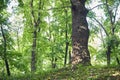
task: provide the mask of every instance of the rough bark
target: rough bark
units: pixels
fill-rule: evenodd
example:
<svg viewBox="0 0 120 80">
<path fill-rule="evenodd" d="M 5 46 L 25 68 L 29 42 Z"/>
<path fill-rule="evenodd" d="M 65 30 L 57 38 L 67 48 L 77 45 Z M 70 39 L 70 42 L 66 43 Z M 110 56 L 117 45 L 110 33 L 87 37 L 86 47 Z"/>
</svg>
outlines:
<svg viewBox="0 0 120 80">
<path fill-rule="evenodd" d="M 4 42 L 4 60 L 6 68 L 7 74 L 9 77 L 10 75 L 10 70 L 8 61 L 6 57 L 6 55 L 7 43 L 5 35 L 1 24 L 1 30 Z"/>
<path fill-rule="evenodd" d="M 89 33 L 88 24 L 86 18 L 88 11 L 85 7 L 85 1 L 87 0 L 71 0 L 72 8 L 72 52 L 71 63 L 74 65 L 79 63 L 85 65 L 91 64 L 90 63 L 90 54 L 88 50 L 88 43 Z"/>
</svg>

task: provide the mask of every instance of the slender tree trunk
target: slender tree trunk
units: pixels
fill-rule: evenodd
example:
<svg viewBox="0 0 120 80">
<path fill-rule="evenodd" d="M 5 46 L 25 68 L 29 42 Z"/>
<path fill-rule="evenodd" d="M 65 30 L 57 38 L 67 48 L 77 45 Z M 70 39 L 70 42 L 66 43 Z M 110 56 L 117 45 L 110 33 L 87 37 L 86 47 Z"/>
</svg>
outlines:
<svg viewBox="0 0 120 80">
<path fill-rule="evenodd" d="M 67 59 L 68 49 L 69 43 L 67 41 L 66 44 L 65 55 L 64 65 L 65 67 L 67 63 Z"/>
<path fill-rule="evenodd" d="M 53 66 L 54 64 L 54 53 L 53 55 L 54 52 L 52 47 L 52 52 L 51 63 L 51 67 L 54 68 Z"/>
<path fill-rule="evenodd" d="M 38 6 L 38 10 L 39 12 L 37 14 L 37 18 L 35 18 L 35 13 L 33 4 L 33 0 L 31 0 L 30 6 L 31 8 L 31 13 L 33 21 L 32 22 L 34 31 L 33 29 L 33 40 L 32 45 L 31 58 L 31 72 L 35 72 L 36 70 L 36 66 L 37 58 L 36 60 L 37 51 L 36 53 L 37 45 L 36 47 L 37 37 L 37 29 L 39 28 L 39 30 L 38 31 L 40 31 L 40 27 L 39 27 L 40 23 L 40 13 L 41 5 L 43 8 L 43 4 L 42 6 L 41 3 L 43 1 L 39 0 Z"/>
<path fill-rule="evenodd" d="M 18 51 L 20 51 L 20 45 L 19 34 L 19 26 L 16 33 L 18 34 L 16 34 L 17 38 L 17 43 Z"/>
<path fill-rule="evenodd" d="M 52 57 L 51 62 L 52 68 L 56 68 L 57 64 L 56 65 L 57 59 L 54 55 L 54 51 L 52 47 L 52 56 L 51 59 Z"/>
<path fill-rule="evenodd" d="M 118 65 L 120 65 L 120 62 L 118 57 L 116 55 L 116 60 Z"/>
<path fill-rule="evenodd" d="M 111 55 L 110 57 L 111 53 L 111 46 L 112 44 L 109 45 L 108 43 L 109 46 L 107 48 L 107 53 L 106 51 L 107 59 L 107 64 L 109 67 L 111 60 Z M 113 28 L 112 17 L 112 16 L 109 9 L 108 0 L 104 1 L 106 2 L 106 6 L 110 20 L 111 25 L 111 29 Z M 114 32 L 112 32 L 112 30 L 111 31 L 111 36 L 115 35 L 114 34 Z"/>
<path fill-rule="evenodd" d="M 32 49 L 31 60 L 31 70 L 33 73 L 36 69 L 36 42 L 37 34 L 36 30 L 34 30 L 33 39 Z"/>
<path fill-rule="evenodd" d="M 71 64 L 71 51 L 69 49 L 69 64 Z"/>
<path fill-rule="evenodd" d="M 10 75 L 10 70 L 7 58 L 6 57 L 6 52 L 7 46 L 6 42 L 7 44 L 6 39 L 3 29 L 1 24 L 1 29 L 4 42 L 4 60 L 6 68 L 7 74 L 9 77 Z"/>
<path fill-rule="evenodd" d="M 52 69 L 53 68 L 54 62 L 54 57 L 52 55 L 51 64 Z"/>
<path fill-rule="evenodd" d="M 68 49 L 69 44 L 68 39 L 68 32 L 67 28 L 68 30 L 67 26 L 68 28 L 67 24 L 68 26 L 67 19 L 67 14 L 68 14 L 66 9 L 65 8 L 66 19 L 65 17 L 66 24 L 65 22 L 66 26 L 65 33 L 66 45 L 65 52 L 65 56 L 64 60 L 65 58 L 64 62 L 64 66 L 66 66 L 67 62 Z"/>
<path fill-rule="evenodd" d="M 10 72 L 9 64 L 7 60 L 7 59 L 4 60 L 5 62 L 7 74 L 9 77 L 11 75 Z"/>
<path fill-rule="evenodd" d="M 34 28 L 33 33 L 33 40 L 32 45 L 31 58 L 31 72 L 35 72 L 36 70 L 36 45 L 37 31 L 37 25 L 34 13 L 33 6 L 33 0 L 31 0 L 30 7 L 31 5 L 31 13 L 33 20 L 33 30 Z"/>
<path fill-rule="evenodd" d="M 57 59 L 58 58 L 54 57 L 52 59 L 52 68 L 56 68 L 57 64 L 56 66 Z"/>
<path fill-rule="evenodd" d="M 111 56 L 110 58 L 111 50 L 111 46 L 109 46 L 108 45 L 106 54 L 107 56 L 107 63 L 108 67 L 110 64 L 110 60 Z"/>
<path fill-rule="evenodd" d="M 72 56 L 71 60 L 73 65 L 80 63 L 81 64 L 85 65 L 89 65 L 90 63 L 90 54 L 88 50 L 88 43 L 89 33 L 88 24 L 86 18 L 88 11 L 85 7 L 85 4 L 86 0 L 71 0 L 72 8 Z"/>
</svg>

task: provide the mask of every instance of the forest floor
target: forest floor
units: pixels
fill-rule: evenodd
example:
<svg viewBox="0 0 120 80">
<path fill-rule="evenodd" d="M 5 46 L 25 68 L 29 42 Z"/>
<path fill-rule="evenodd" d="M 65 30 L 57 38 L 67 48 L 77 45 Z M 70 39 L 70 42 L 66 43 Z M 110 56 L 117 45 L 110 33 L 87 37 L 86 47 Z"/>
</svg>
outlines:
<svg viewBox="0 0 120 80">
<path fill-rule="evenodd" d="M 120 80 L 120 66 L 108 67 L 92 66 L 83 66 L 85 67 L 81 66 L 77 66 L 74 70 L 69 67 L 64 68 L 56 70 L 46 72 L 42 73 L 29 75 L 19 76 L 15 77 L 15 76 L 3 78 L 0 78 L 0 80 Z"/>
</svg>

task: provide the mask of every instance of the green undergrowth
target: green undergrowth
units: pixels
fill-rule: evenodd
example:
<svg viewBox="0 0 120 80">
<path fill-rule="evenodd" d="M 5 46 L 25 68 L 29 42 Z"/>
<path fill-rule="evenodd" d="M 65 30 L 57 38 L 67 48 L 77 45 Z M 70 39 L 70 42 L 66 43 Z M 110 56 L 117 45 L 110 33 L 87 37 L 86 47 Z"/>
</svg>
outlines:
<svg viewBox="0 0 120 80">
<path fill-rule="evenodd" d="M 60 69 L 55 72 L 54 73 L 49 75 L 48 79 L 53 80 L 120 80 L 120 66 L 113 66 L 107 67 L 93 66 L 78 66 L 73 70 L 69 68 L 66 68 Z"/>
<path fill-rule="evenodd" d="M 63 68 L 55 70 L 45 72 L 41 72 L 36 74 L 32 74 L 18 75 L 9 77 L 3 76 L 5 77 L 1 76 L 0 75 L 0 80 L 120 80 L 120 66 L 113 66 L 107 67 L 103 66 L 105 67 L 95 66 L 79 66 L 81 65 L 77 66 L 74 69 L 74 70 L 70 67 Z"/>
</svg>

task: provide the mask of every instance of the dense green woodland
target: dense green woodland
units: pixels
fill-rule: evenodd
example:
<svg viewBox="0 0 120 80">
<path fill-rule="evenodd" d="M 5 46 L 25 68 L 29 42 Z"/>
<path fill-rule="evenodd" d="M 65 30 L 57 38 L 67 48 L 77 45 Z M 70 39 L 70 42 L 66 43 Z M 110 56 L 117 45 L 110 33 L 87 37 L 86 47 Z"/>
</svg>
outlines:
<svg viewBox="0 0 120 80">
<path fill-rule="evenodd" d="M 0 80 L 120 80 L 120 0 L 0 0 Z"/>
</svg>

